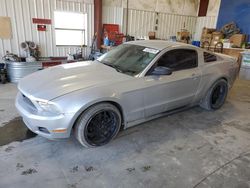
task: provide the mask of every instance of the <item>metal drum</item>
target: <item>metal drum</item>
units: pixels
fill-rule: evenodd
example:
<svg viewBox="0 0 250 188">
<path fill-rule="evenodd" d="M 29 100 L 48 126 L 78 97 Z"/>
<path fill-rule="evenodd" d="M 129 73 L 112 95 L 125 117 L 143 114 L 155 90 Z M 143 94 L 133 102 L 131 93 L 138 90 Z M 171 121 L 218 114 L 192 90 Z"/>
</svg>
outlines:
<svg viewBox="0 0 250 188">
<path fill-rule="evenodd" d="M 17 83 L 20 79 L 32 73 L 42 69 L 42 62 L 7 62 L 7 70 L 8 80 L 13 83 Z"/>
</svg>

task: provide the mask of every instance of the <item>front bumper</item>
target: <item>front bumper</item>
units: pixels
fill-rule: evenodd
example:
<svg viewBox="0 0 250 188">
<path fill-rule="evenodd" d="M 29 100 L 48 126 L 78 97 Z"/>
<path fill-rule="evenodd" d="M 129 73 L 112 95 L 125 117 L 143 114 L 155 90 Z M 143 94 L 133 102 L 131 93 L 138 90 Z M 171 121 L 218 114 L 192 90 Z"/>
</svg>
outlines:
<svg viewBox="0 0 250 188">
<path fill-rule="evenodd" d="M 29 129 L 33 132 L 44 137 L 50 139 L 67 138 L 70 136 L 72 125 L 71 127 L 71 122 L 74 115 L 75 114 L 62 114 L 54 115 L 43 113 L 38 111 L 30 104 L 25 101 L 23 95 L 19 92 L 17 95 L 15 104 L 18 111 L 22 117 L 24 122 Z M 44 127 L 46 131 L 44 131 Z"/>
</svg>

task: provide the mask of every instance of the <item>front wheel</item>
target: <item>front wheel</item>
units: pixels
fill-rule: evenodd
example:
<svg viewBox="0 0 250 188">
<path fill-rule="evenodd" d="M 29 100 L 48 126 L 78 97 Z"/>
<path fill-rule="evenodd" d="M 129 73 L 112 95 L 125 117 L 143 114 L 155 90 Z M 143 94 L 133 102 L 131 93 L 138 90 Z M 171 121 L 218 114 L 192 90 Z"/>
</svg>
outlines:
<svg viewBox="0 0 250 188">
<path fill-rule="evenodd" d="M 202 101 L 200 105 L 203 108 L 209 110 L 216 110 L 220 108 L 224 103 L 226 99 L 228 91 L 228 86 L 227 82 L 223 79 L 219 79 L 221 80 L 216 81 L 213 85 L 209 90 L 208 92 Z"/>
<path fill-rule="evenodd" d="M 109 103 L 101 103 L 95 105 L 91 107 L 81 114 L 76 123 L 75 130 L 75 135 L 77 139 L 81 144 L 82 145 L 86 147 L 95 147 L 104 145 L 111 141 L 118 133 L 120 129 L 122 121 L 120 111 L 113 105 Z"/>
</svg>

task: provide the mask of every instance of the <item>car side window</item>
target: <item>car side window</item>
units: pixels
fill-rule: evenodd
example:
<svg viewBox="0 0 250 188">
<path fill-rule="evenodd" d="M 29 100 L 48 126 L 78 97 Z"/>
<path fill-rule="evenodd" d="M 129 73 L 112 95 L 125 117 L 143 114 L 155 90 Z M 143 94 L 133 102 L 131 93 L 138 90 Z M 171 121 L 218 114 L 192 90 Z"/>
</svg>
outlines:
<svg viewBox="0 0 250 188">
<path fill-rule="evenodd" d="M 203 53 L 204 59 L 204 61 L 205 63 L 217 61 L 217 56 L 214 55 L 210 53 L 206 52 Z"/>
<path fill-rule="evenodd" d="M 198 66 L 198 55 L 196 50 L 188 49 L 175 49 L 177 50 L 172 50 L 167 52 L 158 60 L 157 65 L 158 66 L 163 66 L 172 69 L 172 71 L 175 71 L 187 69 L 194 68 Z"/>
</svg>

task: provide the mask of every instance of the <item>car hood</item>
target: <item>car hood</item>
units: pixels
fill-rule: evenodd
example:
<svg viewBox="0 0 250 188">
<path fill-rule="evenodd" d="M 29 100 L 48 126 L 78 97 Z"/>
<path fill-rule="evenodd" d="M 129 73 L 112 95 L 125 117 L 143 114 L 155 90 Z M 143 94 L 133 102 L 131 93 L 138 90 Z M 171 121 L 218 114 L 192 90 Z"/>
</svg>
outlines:
<svg viewBox="0 0 250 188">
<path fill-rule="evenodd" d="M 133 78 L 133 77 L 120 73 L 119 73 L 114 69 L 98 62 L 88 61 L 83 62 L 71 63 L 44 69 L 46 70 L 39 71 L 27 76 L 19 81 L 18 87 L 21 92 L 28 97 L 38 98 L 36 99 L 50 100 L 75 91 L 103 85 L 111 84 L 115 82 L 119 82 Z"/>
</svg>

